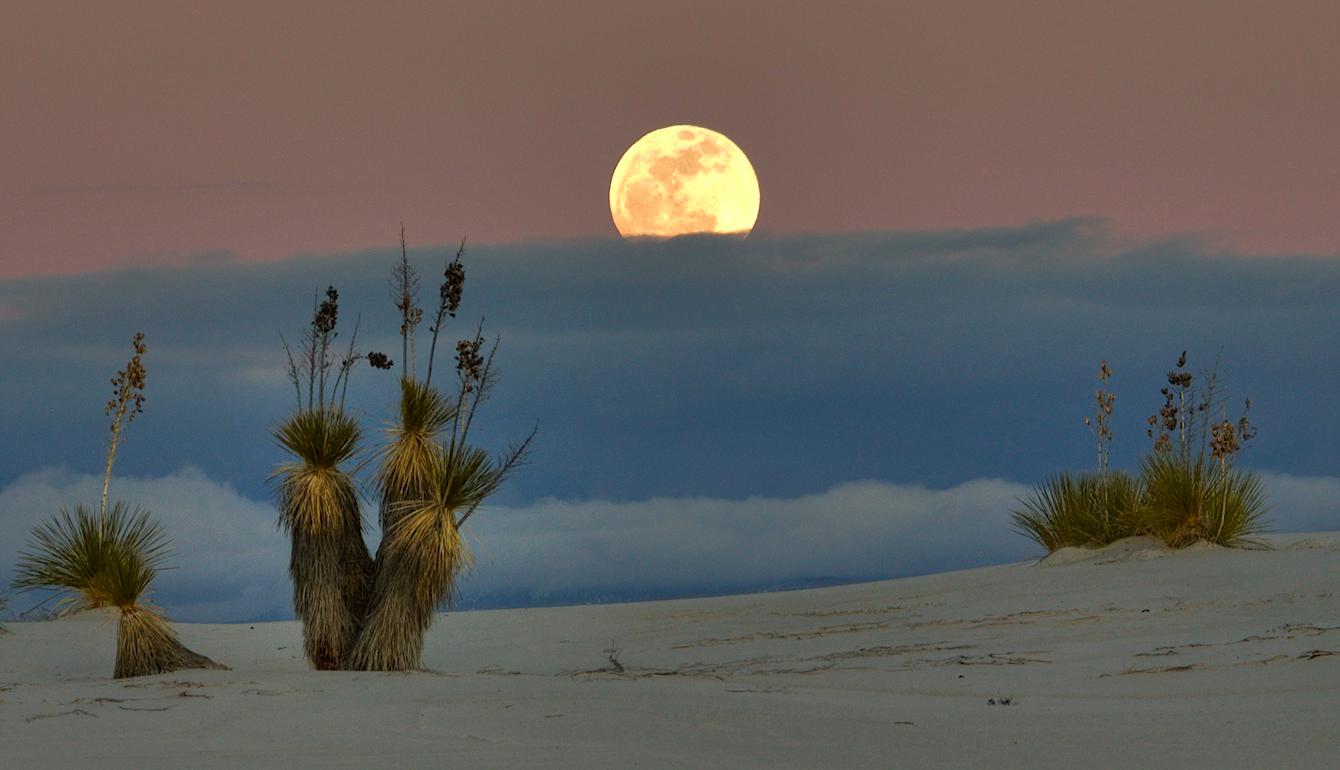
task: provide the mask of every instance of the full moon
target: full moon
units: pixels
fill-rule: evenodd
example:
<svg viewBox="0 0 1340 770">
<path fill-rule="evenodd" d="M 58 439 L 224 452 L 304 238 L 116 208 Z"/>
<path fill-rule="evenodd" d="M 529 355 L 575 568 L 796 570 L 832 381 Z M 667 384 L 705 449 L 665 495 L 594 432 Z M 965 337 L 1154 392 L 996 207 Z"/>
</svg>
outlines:
<svg viewBox="0 0 1340 770">
<path fill-rule="evenodd" d="M 757 220 L 761 196 L 755 171 L 742 150 L 725 135 L 699 126 L 678 125 L 655 130 L 638 139 L 624 154 L 613 172 L 609 194 L 610 210 L 616 227 L 624 238 L 643 237 L 667 238 L 680 235 L 707 233 L 748 235 Z"/>
</svg>

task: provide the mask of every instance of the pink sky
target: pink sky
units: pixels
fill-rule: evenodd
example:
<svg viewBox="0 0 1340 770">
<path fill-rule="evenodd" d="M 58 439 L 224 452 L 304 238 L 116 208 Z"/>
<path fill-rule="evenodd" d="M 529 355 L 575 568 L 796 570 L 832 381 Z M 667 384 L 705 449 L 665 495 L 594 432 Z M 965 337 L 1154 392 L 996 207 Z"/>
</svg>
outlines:
<svg viewBox="0 0 1340 770">
<path fill-rule="evenodd" d="M 222 251 L 253 260 L 394 244 L 402 219 L 414 244 L 615 235 L 607 207 L 608 178 L 624 149 L 644 132 L 673 123 L 696 123 L 726 133 L 751 156 L 763 189 L 759 229 L 779 233 L 992 226 L 1077 215 L 1109 217 L 1119 232 L 1143 236 L 1196 232 L 1241 250 L 1340 253 L 1340 4 L 1332 2 L 1109 2 L 957 3 L 581 2 L 519 3 L 10 3 L 0 16 L 0 278 L 169 261 Z"/>
</svg>

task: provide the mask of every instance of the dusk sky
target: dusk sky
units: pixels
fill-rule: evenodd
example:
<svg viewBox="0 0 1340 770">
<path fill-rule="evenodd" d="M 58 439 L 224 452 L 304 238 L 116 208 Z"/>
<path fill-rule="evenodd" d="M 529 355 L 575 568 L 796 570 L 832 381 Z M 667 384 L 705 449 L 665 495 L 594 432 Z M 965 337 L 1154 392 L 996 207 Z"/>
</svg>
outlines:
<svg viewBox="0 0 1340 770">
<path fill-rule="evenodd" d="M 1251 396 L 1261 433 L 1242 460 L 1265 475 L 1276 529 L 1340 529 L 1340 358 L 1340 87 L 1340 6 L 1332 2 L 628 3 L 8 3 L 0 15 L 0 424 L 0 581 L 34 522 L 92 496 L 100 483 L 108 379 L 125 361 L 134 332 L 147 334 L 148 406 L 129 431 L 112 492 L 152 508 L 176 539 L 179 569 L 163 575 L 157 599 L 177 618 L 202 621 L 289 617 L 286 547 L 266 479 L 283 456 L 268 434 L 292 406 L 278 334 L 294 335 L 308 319 L 312 290 L 337 285 L 346 319 L 361 313 L 365 345 L 398 350 L 397 321 L 385 288 L 403 221 L 431 302 L 443 262 L 467 236 L 465 300 L 451 343 L 480 317 L 500 336 L 502 381 L 479 434 L 492 449 L 540 424 L 533 460 L 470 526 L 478 563 L 461 596 L 467 606 L 633 598 L 930 572 L 1037 555 L 1008 525 L 1017 498 L 1052 471 L 1089 467 L 1094 449 L 1082 425 L 1102 358 L 1117 370 L 1116 464 L 1134 467 L 1165 370 L 1187 348 L 1198 373 L 1220 354 L 1235 397 Z M 695 236 L 654 243 L 624 242 L 610 221 L 609 179 L 624 150 L 646 132 L 682 123 L 723 132 L 750 157 L 762 195 L 757 225 L 747 240 Z M 359 369 L 350 398 L 370 436 L 388 419 L 395 375 Z"/>
<path fill-rule="evenodd" d="M 404 219 L 421 244 L 469 238 L 481 243 L 608 235 L 613 232 L 603 194 L 621 151 L 648 130 L 676 123 L 704 124 L 731 137 L 753 160 L 764 192 L 758 230 L 772 234 L 1007 226 L 1074 216 L 1102 216 L 1120 233 L 1144 237 L 1188 232 L 1243 251 L 1333 254 L 1340 250 L 1340 218 L 1333 213 L 1340 176 L 1339 48 L 1340 7 L 1331 1 L 835 3 L 678 2 L 666 4 L 577 1 L 560 3 L 9 3 L 3 11 L 0 144 L 0 275 L 67 273 L 227 253 L 248 260 L 384 246 Z"/>
</svg>

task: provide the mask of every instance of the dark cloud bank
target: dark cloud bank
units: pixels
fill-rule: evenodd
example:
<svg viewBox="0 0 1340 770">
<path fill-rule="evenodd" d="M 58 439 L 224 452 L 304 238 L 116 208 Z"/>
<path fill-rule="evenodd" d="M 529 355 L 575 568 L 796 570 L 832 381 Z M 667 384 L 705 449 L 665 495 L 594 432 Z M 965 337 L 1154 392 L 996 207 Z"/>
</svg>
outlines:
<svg viewBox="0 0 1340 770">
<path fill-rule="evenodd" d="M 909 574 L 1025 557 L 1034 551 L 1008 527 L 1008 510 L 1022 489 L 1054 470 L 1087 466 L 1093 450 L 1082 425 L 1101 357 L 1116 369 L 1116 464 L 1130 467 L 1144 448 L 1143 418 L 1157 408 L 1162 375 L 1183 348 L 1200 369 L 1220 353 L 1234 396 L 1252 396 L 1261 434 L 1243 460 L 1268 475 L 1280 529 L 1335 529 L 1340 388 L 1340 258 L 1235 255 L 1210 251 L 1193 241 L 1120 242 L 1095 221 L 1077 220 L 989 230 L 633 243 L 605 240 L 469 248 L 465 306 L 449 340 L 465 335 L 480 313 L 504 339 L 499 359 L 504 378 L 479 437 L 496 446 L 540 423 L 536 456 L 486 514 L 471 520 L 479 567 L 467 586 L 466 603 L 491 604 L 626 598 Z M 0 350 L 7 367 L 0 384 L 0 569 L 7 577 L 18 542 L 36 517 L 79 498 L 101 468 L 106 380 L 125 360 L 134 330 L 149 335 L 149 404 L 118 461 L 120 495 L 154 507 L 177 536 L 183 569 L 164 576 L 161 599 L 181 617 L 228 619 L 284 615 L 288 608 L 283 539 L 275 529 L 264 480 L 281 457 L 266 433 L 291 405 L 277 334 L 296 332 L 309 312 L 311 292 L 331 282 L 340 288 L 345 325 L 361 312 L 364 346 L 400 352 L 385 279 L 394 250 L 256 264 L 223 261 L 0 283 Z M 373 432 L 388 415 L 393 374 L 361 370 L 350 397 Z M 413 251 L 431 288 L 448 248 Z"/>
</svg>

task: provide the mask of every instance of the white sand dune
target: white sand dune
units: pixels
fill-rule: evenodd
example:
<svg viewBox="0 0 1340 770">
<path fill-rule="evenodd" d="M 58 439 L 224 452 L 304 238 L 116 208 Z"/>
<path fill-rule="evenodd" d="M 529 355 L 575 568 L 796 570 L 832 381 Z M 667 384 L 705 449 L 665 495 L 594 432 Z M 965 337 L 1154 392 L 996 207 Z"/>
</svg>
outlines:
<svg viewBox="0 0 1340 770">
<path fill-rule="evenodd" d="M 1122 542 L 1101 551 L 1060 553 L 1045 561 L 817 590 L 653 603 L 460 613 L 441 618 L 427 639 L 426 673 L 318 673 L 305 668 L 297 624 L 177 625 L 187 646 L 233 667 L 231 671 L 196 671 L 112 681 L 115 621 L 97 612 L 46 623 L 12 623 L 0 640 L 0 767 L 405 766 L 638 767 L 1340 767 L 1340 533 L 1276 536 L 1271 551 L 1200 549 L 1169 553 L 1145 541 Z"/>
</svg>

